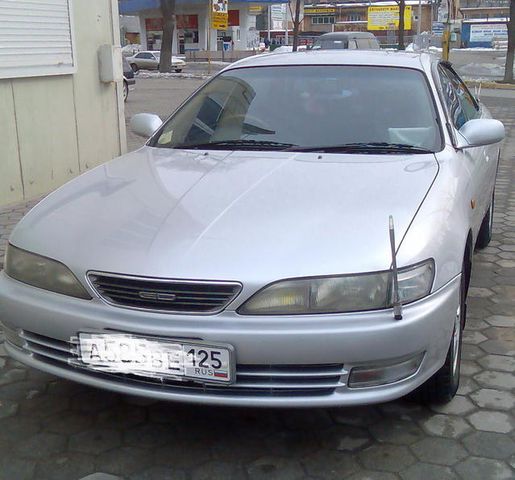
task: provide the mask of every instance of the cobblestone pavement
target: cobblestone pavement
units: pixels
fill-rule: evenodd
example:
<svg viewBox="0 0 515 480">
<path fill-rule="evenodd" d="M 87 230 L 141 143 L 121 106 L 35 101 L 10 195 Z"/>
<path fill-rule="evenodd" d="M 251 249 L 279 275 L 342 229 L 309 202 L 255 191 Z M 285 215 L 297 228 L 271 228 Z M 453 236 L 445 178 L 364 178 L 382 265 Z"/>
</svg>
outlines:
<svg viewBox="0 0 515 480">
<path fill-rule="evenodd" d="M 447 406 L 423 407 L 405 400 L 373 406 L 347 409 L 280 410 L 235 409 L 193 406 L 149 401 L 96 390 L 29 369 L 7 357 L 0 342 L 0 479 L 79 479 L 96 472 L 104 472 L 90 478 L 159 479 L 272 479 L 429 480 L 503 480 L 515 478 L 515 166 L 515 98 L 484 97 L 497 118 L 504 120 L 510 134 L 499 173 L 496 194 L 495 233 L 490 247 L 476 255 L 469 301 L 469 317 L 464 340 L 462 378 L 458 396 Z M 4 250 L 8 233 L 34 202 L 9 207 L 0 212 L 0 257 Z"/>
</svg>

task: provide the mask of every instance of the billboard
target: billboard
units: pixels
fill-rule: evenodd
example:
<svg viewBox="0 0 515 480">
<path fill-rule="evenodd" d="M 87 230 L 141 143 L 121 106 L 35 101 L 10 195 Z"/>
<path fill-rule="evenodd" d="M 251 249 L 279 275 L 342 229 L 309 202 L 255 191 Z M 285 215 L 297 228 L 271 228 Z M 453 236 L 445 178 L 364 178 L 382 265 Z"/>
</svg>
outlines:
<svg viewBox="0 0 515 480">
<path fill-rule="evenodd" d="M 211 28 L 218 30 L 226 30 L 228 27 L 228 0 L 211 0 L 212 4 L 211 17 Z"/>
<path fill-rule="evenodd" d="M 470 29 L 470 42 L 490 42 L 494 39 L 500 39 L 507 40 L 508 38 L 507 24 L 471 24 Z"/>
<path fill-rule="evenodd" d="M 370 6 L 368 9 L 368 13 L 367 30 L 398 30 L 399 26 L 399 6 Z M 411 30 L 412 26 L 412 6 L 406 6 L 404 12 L 404 30 Z"/>
</svg>

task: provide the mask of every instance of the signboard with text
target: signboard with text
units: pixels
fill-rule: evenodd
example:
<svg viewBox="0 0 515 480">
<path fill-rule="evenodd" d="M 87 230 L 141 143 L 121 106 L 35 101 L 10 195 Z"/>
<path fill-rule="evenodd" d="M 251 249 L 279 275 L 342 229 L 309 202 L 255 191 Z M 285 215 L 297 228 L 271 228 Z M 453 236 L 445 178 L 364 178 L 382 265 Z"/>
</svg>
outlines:
<svg viewBox="0 0 515 480">
<path fill-rule="evenodd" d="M 336 12 L 336 8 L 332 7 L 305 7 L 304 10 L 304 15 L 308 16 L 315 15 L 334 15 Z"/>
<path fill-rule="evenodd" d="M 472 24 L 470 27 L 470 42 L 490 42 L 494 39 L 501 39 L 508 40 L 508 32 L 506 24 L 482 24 L 476 25 Z"/>
<path fill-rule="evenodd" d="M 211 0 L 212 4 L 211 19 L 211 28 L 218 30 L 226 30 L 228 27 L 228 0 Z"/>
<path fill-rule="evenodd" d="M 370 6 L 368 9 L 368 19 L 367 26 L 368 30 L 389 30 L 391 29 L 398 30 L 399 26 L 399 12 L 400 10 L 398 6 Z M 412 6 L 406 6 L 404 12 L 404 30 L 411 30 L 412 26 Z"/>
</svg>

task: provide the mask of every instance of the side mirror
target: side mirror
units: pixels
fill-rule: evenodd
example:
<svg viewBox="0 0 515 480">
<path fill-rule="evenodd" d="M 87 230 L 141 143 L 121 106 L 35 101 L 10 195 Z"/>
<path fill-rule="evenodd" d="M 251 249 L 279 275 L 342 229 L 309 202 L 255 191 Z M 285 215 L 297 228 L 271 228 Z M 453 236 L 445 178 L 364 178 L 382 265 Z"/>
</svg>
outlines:
<svg viewBox="0 0 515 480">
<path fill-rule="evenodd" d="M 492 119 L 474 119 L 468 121 L 460 128 L 457 143 L 457 148 L 466 148 L 482 146 L 494 144 L 503 140 L 505 136 L 505 130 L 504 126 L 500 121 Z"/>
<path fill-rule="evenodd" d="M 144 137 L 149 138 L 163 123 L 160 118 L 154 114 L 144 113 L 140 113 L 135 115 L 131 118 L 130 125 L 131 130 L 136 134 Z"/>
</svg>

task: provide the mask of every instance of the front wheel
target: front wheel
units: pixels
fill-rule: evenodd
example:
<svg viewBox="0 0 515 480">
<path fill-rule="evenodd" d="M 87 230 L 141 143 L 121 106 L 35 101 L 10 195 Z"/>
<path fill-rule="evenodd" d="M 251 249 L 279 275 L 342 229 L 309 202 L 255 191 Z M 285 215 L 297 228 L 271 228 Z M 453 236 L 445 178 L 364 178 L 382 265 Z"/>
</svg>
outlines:
<svg viewBox="0 0 515 480">
<path fill-rule="evenodd" d="M 490 205 L 483 219 L 478 235 L 476 242 L 476 249 L 482 249 L 487 247 L 491 240 L 493 231 L 494 204 L 494 195 L 493 193 Z"/>
<path fill-rule="evenodd" d="M 465 323 L 466 311 L 466 302 L 467 282 L 465 264 L 464 262 L 461 275 L 460 286 L 460 300 L 453 323 L 453 331 L 450 344 L 444 364 L 436 373 L 417 389 L 414 393 L 415 398 L 423 403 L 431 403 L 440 404 L 450 402 L 456 394 L 459 386 L 460 371 L 462 344 L 462 334 Z"/>
<path fill-rule="evenodd" d="M 182 71 L 182 69 L 180 68 L 176 68 L 175 71 L 177 73 L 181 73 Z"/>
<path fill-rule="evenodd" d="M 139 68 L 137 64 L 133 63 L 132 62 L 131 67 L 133 71 L 134 72 L 138 72 Z"/>
</svg>

